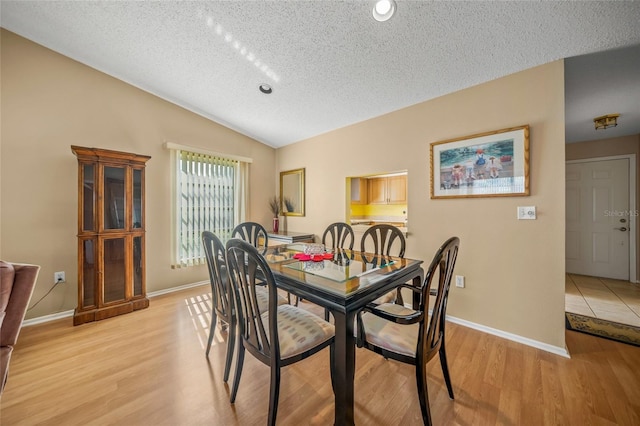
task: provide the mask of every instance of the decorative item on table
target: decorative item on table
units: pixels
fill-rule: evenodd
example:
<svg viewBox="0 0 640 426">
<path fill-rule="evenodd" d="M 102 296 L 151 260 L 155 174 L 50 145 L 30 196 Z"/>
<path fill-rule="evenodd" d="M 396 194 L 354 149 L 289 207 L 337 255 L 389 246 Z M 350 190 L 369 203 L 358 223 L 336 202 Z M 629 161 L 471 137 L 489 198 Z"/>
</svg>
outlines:
<svg viewBox="0 0 640 426">
<path fill-rule="evenodd" d="M 276 233 L 279 231 L 279 222 L 280 204 L 279 200 L 277 196 L 273 196 L 273 197 L 269 199 L 269 207 L 274 216 L 273 219 L 273 232 Z"/>
<path fill-rule="evenodd" d="M 314 243 L 310 244 L 305 244 L 303 253 L 296 253 L 293 257 L 298 260 L 303 261 L 307 261 L 320 262 L 326 259 L 328 260 L 333 258 L 333 253 L 327 253 L 323 244 L 317 244 Z"/>
</svg>

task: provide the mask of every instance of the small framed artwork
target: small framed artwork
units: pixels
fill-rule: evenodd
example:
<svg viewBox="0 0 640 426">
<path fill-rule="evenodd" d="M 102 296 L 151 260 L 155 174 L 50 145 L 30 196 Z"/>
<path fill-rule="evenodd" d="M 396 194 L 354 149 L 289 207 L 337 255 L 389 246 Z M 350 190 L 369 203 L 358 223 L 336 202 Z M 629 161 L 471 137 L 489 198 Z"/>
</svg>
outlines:
<svg viewBox="0 0 640 426">
<path fill-rule="evenodd" d="M 446 198 L 516 196 L 529 196 L 529 125 L 505 129 L 431 143 L 430 147 L 431 179 L 431 199 Z"/>
</svg>

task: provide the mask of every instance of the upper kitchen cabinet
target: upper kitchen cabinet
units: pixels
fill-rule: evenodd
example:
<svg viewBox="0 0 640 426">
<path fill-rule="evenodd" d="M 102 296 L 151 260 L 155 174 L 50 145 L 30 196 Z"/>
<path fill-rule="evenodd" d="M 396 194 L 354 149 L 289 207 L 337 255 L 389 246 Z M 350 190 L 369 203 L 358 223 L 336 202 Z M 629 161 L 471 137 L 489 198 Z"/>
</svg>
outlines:
<svg viewBox="0 0 640 426">
<path fill-rule="evenodd" d="M 407 204 L 407 175 L 395 175 L 397 176 L 378 177 L 368 179 L 368 204 Z"/>
<path fill-rule="evenodd" d="M 350 178 L 351 192 L 351 204 L 367 204 L 367 199 L 368 178 Z"/>
</svg>

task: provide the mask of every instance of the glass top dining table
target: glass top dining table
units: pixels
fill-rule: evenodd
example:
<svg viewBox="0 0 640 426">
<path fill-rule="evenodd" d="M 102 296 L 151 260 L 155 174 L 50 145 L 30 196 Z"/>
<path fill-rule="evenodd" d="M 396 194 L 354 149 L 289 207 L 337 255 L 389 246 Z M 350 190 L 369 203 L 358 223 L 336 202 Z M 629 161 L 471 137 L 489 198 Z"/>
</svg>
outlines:
<svg viewBox="0 0 640 426">
<path fill-rule="evenodd" d="M 422 261 L 341 249 L 326 255 L 323 259 L 309 260 L 297 260 L 304 250 L 304 243 L 293 243 L 269 248 L 264 255 L 275 277 L 279 288 L 327 309 L 333 314 L 335 329 L 335 355 L 334 359 L 335 385 L 335 425 L 354 425 L 354 387 L 356 343 L 354 331 L 355 316 L 364 306 L 401 284 L 411 281 L 417 286 L 422 284 L 424 273 Z"/>
</svg>

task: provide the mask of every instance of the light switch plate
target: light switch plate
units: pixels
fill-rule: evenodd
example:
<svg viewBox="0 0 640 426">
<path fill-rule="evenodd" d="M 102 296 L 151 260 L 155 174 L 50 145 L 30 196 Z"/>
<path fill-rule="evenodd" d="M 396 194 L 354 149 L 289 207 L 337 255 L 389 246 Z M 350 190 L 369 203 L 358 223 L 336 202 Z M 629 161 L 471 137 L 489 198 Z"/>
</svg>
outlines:
<svg viewBox="0 0 640 426">
<path fill-rule="evenodd" d="M 534 206 L 518 206 L 517 209 L 517 216 L 518 220 L 532 220 L 536 219 L 536 207 Z"/>
</svg>

